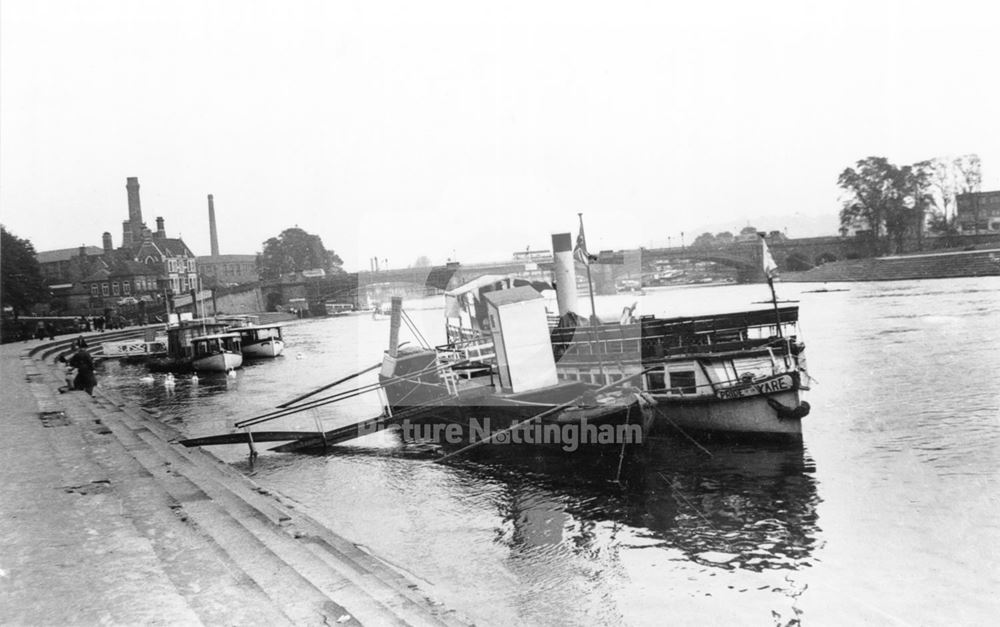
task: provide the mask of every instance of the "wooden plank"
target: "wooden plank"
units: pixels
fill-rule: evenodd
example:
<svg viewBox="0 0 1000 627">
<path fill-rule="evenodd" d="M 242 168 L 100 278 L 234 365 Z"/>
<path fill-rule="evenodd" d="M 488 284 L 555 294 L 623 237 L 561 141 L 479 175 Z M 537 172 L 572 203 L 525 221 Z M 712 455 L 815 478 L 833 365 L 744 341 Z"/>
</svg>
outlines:
<svg viewBox="0 0 1000 627">
<path fill-rule="evenodd" d="M 181 440 L 180 443 L 186 447 L 204 446 L 230 444 L 242 444 L 248 442 L 247 432 L 241 432 Z M 296 440 L 321 436 L 320 432 L 296 431 L 260 431 L 252 433 L 254 442 L 270 442 Z"/>
</svg>

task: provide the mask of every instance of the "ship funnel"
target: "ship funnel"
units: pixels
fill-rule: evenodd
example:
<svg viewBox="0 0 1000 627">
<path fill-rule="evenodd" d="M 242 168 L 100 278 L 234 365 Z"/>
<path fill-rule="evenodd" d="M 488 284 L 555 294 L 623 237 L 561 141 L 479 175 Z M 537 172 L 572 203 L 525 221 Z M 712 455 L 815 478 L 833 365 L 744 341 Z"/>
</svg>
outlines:
<svg viewBox="0 0 1000 627">
<path fill-rule="evenodd" d="M 556 288 L 558 309 L 560 318 L 570 312 L 576 314 L 578 310 L 577 299 L 576 273 L 574 264 L 572 235 L 568 233 L 551 234 L 554 261 L 553 270 L 553 279 Z"/>
</svg>

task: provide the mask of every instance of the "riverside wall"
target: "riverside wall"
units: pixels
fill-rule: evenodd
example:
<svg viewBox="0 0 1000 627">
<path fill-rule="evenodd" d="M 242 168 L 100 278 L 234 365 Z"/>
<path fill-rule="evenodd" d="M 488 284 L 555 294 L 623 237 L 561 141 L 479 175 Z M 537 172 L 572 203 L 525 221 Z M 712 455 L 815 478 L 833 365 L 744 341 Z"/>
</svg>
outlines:
<svg viewBox="0 0 1000 627">
<path fill-rule="evenodd" d="M 780 276 L 782 282 L 882 281 L 985 276 L 1000 276 L 1000 248 L 983 250 L 958 251 L 927 253 L 830 262 L 804 272 L 782 272 Z"/>
</svg>

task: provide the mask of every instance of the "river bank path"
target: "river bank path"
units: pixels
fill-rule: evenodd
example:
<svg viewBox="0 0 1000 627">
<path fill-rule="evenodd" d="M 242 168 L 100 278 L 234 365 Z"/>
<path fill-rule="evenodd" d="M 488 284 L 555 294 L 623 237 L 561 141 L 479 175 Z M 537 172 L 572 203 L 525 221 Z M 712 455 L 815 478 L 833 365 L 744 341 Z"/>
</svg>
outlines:
<svg viewBox="0 0 1000 627">
<path fill-rule="evenodd" d="M 265 490 L 205 450 L 182 448 L 179 432 L 98 386 L 93 398 L 82 392 L 58 393 L 64 374 L 54 357 L 67 349 L 71 338 L 53 342 L 33 341 L 0 346 L 0 560 L 0 624 L 58 624 L 355 625 L 359 624 L 464 625 L 468 622 L 434 601 L 426 583 L 418 584 L 383 560 L 319 524 L 290 501 Z M 111 336 L 89 335 L 91 345 Z"/>
</svg>

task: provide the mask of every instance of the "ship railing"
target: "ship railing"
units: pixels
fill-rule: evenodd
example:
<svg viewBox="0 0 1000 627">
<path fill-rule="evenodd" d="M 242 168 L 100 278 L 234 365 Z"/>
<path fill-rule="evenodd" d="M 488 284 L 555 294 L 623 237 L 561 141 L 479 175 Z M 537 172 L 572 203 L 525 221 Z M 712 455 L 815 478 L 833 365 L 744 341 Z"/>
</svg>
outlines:
<svg viewBox="0 0 1000 627">
<path fill-rule="evenodd" d="M 467 378 L 486 372 L 491 372 L 496 365 L 496 354 L 495 347 L 492 341 L 483 337 L 479 337 L 459 342 L 454 342 L 449 344 L 436 347 L 439 363 L 450 369 L 461 364 L 461 368 L 455 368 L 454 371 L 463 375 Z"/>
</svg>

